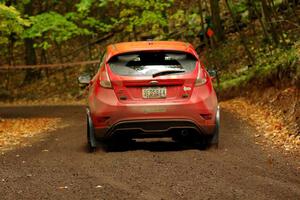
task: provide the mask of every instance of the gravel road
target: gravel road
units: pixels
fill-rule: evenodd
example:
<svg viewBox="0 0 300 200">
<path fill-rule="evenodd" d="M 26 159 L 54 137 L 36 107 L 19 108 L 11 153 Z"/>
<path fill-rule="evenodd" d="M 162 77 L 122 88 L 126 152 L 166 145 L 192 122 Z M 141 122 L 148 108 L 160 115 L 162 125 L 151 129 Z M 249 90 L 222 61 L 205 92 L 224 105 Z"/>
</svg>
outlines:
<svg viewBox="0 0 300 200">
<path fill-rule="evenodd" d="M 86 152 L 86 134 L 85 109 L 81 106 L 54 106 L 44 107 L 34 106 L 32 107 L 0 107 L 0 115 L 5 118 L 28 117 L 61 117 L 68 126 L 47 134 L 45 140 L 34 143 L 32 147 L 20 148 L 0 155 L 0 199 L 108 199 L 151 199 L 155 200 L 166 199 L 223 199 L 288 199 L 295 200 L 300 199 L 300 179 L 299 160 L 284 156 L 275 150 L 269 149 L 265 150 L 260 146 L 255 144 L 254 136 L 256 131 L 248 126 L 246 122 L 240 121 L 231 114 L 224 111 L 221 112 L 221 133 L 219 149 L 210 149 L 202 151 L 166 140 L 146 141 L 139 141 L 132 144 L 126 149 L 122 151 L 109 151 L 99 150 L 92 154 Z"/>
</svg>

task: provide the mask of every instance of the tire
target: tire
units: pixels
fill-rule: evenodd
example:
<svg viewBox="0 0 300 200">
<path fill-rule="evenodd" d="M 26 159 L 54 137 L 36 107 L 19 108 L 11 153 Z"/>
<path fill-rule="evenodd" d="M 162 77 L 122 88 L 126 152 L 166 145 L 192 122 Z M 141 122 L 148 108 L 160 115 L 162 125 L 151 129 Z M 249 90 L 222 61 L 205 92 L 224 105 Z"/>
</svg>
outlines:
<svg viewBox="0 0 300 200">
<path fill-rule="evenodd" d="M 91 152 L 91 153 L 96 151 L 97 146 L 94 134 L 94 127 L 91 119 L 89 110 L 87 108 L 87 143 L 88 151 Z"/>
<path fill-rule="evenodd" d="M 213 136 L 212 137 L 210 143 L 211 146 L 215 146 L 215 148 L 218 148 L 219 146 L 219 140 L 220 124 L 220 110 L 218 105 L 216 116 L 216 124 Z"/>
<path fill-rule="evenodd" d="M 209 139 L 212 137 L 208 137 L 210 138 L 204 136 L 205 137 L 203 137 L 196 143 L 199 150 L 207 150 L 210 146 L 210 142 L 211 140 Z"/>
</svg>

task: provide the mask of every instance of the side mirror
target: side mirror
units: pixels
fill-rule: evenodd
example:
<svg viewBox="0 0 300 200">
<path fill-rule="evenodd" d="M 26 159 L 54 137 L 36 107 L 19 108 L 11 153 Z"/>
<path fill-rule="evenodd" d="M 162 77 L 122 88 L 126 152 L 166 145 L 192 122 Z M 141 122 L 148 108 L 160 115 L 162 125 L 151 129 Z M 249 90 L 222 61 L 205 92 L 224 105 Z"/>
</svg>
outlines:
<svg viewBox="0 0 300 200">
<path fill-rule="evenodd" d="M 215 79 L 217 76 L 217 72 L 218 71 L 214 70 L 211 69 L 207 71 L 209 75 L 212 79 Z"/>
<path fill-rule="evenodd" d="M 82 74 L 84 75 L 80 75 L 78 78 L 78 83 L 83 85 L 87 85 L 90 84 L 91 78 L 90 74 Z"/>
</svg>

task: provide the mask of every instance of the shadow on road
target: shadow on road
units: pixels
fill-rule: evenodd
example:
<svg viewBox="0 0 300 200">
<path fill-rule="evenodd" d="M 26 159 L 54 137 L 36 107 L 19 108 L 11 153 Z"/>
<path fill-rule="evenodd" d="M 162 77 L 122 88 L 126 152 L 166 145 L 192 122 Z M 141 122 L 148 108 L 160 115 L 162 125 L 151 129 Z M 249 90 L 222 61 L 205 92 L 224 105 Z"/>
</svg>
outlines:
<svg viewBox="0 0 300 200">
<path fill-rule="evenodd" d="M 133 140 L 129 142 L 117 143 L 101 143 L 98 148 L 98 149 L 102 150 L 107 153 L 112 152 L 124 152 L 129 151 L 144 150 L 154 152 L 176 151 L 191 150 L 191 149 L 198 150 L 205 150 L 205 149 L 202 145 L 198 144 L 188 143 L 175 142 L 170 139 L 164 139 L 156 140 L 152 139 L 150 140 Z M 85 151 L 89 151 L 87 147 L 85 147 Z"/>
</svg>

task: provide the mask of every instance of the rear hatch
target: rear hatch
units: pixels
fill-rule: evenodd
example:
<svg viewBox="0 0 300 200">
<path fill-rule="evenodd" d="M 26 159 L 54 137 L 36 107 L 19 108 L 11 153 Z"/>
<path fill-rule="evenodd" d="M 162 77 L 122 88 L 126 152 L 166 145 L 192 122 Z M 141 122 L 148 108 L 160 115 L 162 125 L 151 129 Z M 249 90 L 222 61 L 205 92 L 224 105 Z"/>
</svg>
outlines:
<svg viewBox="0 0 300 200">
<path fill-rule="evenodd" d="M 147 102 L 184 101 L 188 100 L 191 95 L 197 75 L 196 65 L 198 64 L 197 59 L 191 54 L 183 52 L 165 51 L 141 51 L 143 52 L 138 52 L 116 55 L 109 60 L 107 70 L 114 90 L 118 98 L 122 103 L 143 102 L 143 103 Z"/>
</svg>

